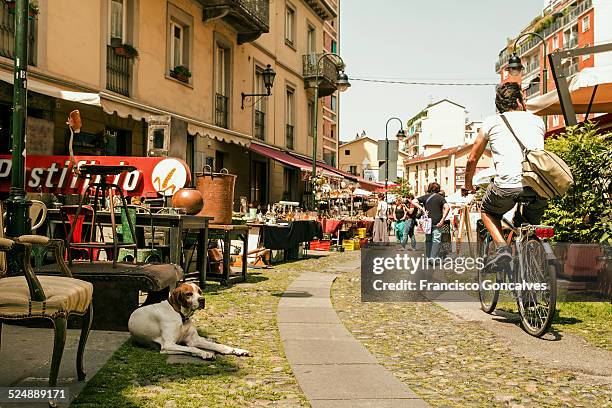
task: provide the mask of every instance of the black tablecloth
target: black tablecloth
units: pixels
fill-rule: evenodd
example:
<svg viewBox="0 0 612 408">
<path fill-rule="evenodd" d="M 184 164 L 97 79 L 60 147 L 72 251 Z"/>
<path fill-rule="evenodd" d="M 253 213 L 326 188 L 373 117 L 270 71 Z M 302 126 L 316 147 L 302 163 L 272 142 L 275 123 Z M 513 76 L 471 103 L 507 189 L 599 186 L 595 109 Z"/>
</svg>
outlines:
<svg viewBox="0 0 612 408">
<path fill-rule="evenodd" d="M 277 250 L 288 250 L 296 247 L 301 243 L 310 241 L 316 237 L 322 237 L 322 229 L 321 224 L 317 221 L 309 220 L 311 221 L 296 221 L 290 222 L 288 226 L 276 226 L 266 225 L 262 226 L 263 243 L 265 248 Z"/>
</svg>

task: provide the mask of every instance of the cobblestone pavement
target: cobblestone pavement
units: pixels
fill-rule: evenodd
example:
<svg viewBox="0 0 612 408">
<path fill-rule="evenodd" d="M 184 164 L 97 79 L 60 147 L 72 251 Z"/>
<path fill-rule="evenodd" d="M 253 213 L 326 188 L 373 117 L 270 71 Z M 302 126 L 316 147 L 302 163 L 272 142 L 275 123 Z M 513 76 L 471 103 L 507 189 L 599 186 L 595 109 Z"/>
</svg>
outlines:
<svg viewBox="0 0 612 408">
<path fill-rule="evenodd" d="M 429 302 L 415 303 L 362 303 L 360 299 L 360 279 L 358 269 L 339 275 L 332 288 L 332 302 L 339 317 L 352 334 L 368 348 L 378 361 L 434 407 L 612 407 L 612 379 L 608 377 L 597 377 L 560 369 L 514 355 L 509 351 L 510 343 L 503 342 L 475 322 L 465 322 L 456 319 L 442 307 Z M 359 252 L 344 254 L 335 265 L 342 265 L 359 257 Z M 542 347 L 547 347 L 543 340 Z"/>
</svg>

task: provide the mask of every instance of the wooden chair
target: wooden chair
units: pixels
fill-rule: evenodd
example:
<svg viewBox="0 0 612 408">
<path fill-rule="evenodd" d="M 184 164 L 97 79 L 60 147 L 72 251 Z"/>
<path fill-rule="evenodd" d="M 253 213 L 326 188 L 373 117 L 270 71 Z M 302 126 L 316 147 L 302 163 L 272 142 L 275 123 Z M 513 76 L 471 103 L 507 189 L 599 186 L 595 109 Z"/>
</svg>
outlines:
<svg viewBox="0 0 612 408">
<path fill-rule="evenodd" d="M 45 236 L 27 235 L 11 239 L 3 238 L 4 230 L 2 217 L 0 217 L 0 347 L 2 323 L 44 319 L 52 321 L 55 334 L 49 381 L 49 387 L 56 386 L 60 365 L 65 343 L 68 316 L 73 314 L 82 316 L 82 327 L 76 360 L 77 377 L 80 382 L 86 378 L 83 366 L 83 355 L 90 329 L 93 314 L 92 301 L 93 287 L 91 283 L 72 278 L 72 274 L 65 262 L 63 254 L 64 250 L 63 241 L 51 239 Z M 63 276 L 36 276 L 31 266 L 31 245 L 37 245 L 48 249 L 52 249 Z"/>
</svg>

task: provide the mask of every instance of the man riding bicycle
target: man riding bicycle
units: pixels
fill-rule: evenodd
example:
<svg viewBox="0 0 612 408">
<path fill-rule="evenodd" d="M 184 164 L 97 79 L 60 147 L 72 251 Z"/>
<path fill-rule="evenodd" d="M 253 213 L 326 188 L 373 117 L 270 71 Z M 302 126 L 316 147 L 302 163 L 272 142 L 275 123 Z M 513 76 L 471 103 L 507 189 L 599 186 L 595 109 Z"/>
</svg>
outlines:
<svg viewBox="0 0 612 408">
<path fill-rule="evenodd" d="M 525 147 L 531 150 L 544 150 L 544 124 L 541 118 L 526 111 L 522 91 L 519 83 L 509 82 L 498 87 L 496 91 L 495 103 L 498 114 L 486 118 L 473 146 L 467 162 L 464 189 L 468 191 L 474 191 L 472 180 L 478 161 L 489 143 L 497 175 L 494 180 L 488 187 L 482 200 L 481 218 L 497 247 L 497 252 L 486 266 L 501 266 L 508 265 L 512 258 L 511 250 L 503 238 L 501 222 L 503 215 L 515 206 L 517 197 L 526 195 L 533 195 L 533 199 L 523 207 L 522 217 L 533 226 L 539 224 L 548 202 L 539 196 L 529 187 L 522 187 L 522 164 L 524 156 L 521 148 L 501 116 L 506 118 Z"/>
</svg>

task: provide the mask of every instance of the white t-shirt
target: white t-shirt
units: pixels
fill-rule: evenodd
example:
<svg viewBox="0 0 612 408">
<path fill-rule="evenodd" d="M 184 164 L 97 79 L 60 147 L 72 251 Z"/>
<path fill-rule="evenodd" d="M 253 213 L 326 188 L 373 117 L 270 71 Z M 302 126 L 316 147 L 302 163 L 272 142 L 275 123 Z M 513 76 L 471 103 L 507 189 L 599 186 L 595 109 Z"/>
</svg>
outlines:
<svg viewBox="0 0 612 408">
<path fill-rule="evenodd" d="M 387 218 L 388 204 L 388 203 L 381 199 L 378 203 L 376 216 L 379 218 L 385 219 Z"/>
<path fill-rule="evenodd" d="M 482 129 L 485 138 L 489 143 L 497 175 L 493 181 L 499 188 L 515 188 L 522 187 L 522 169 L 523 153 L 520 146 L 502 119 L 499 114 L 485 118 Z M 504 114 L 517 136 L 526 147 L 531 150 L 543 150 L 545 129 L 543 119 L 527 111 L 511 111 Z"/>
</svg>

